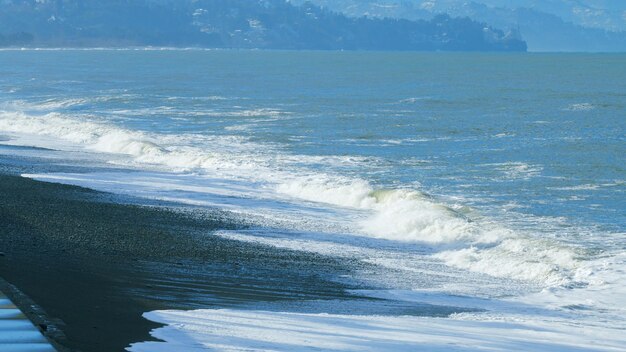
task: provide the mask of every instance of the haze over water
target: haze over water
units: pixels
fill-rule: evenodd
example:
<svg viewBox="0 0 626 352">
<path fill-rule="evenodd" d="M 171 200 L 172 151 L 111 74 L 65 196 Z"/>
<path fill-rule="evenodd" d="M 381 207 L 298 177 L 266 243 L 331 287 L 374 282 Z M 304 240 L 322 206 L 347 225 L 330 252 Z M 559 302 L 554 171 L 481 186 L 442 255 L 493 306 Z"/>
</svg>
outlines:
<svg viewBox="0 0 626 352">
<path fill-rule="evenodd" d="M 368 295 L 479 309 L 487 312 L 460 313 L 455 319 L 483 322 L 486 318 L 563 326 L 564 334 L 592 324 L 607 340 L 606 350 L 623 343 L 624 312 L 626 256 L 625 169 L 626 55 L 558 54 L 507 54 L 245 51 L 211 51 L 64 50 L 58 51 L 0 51 L 0 133 L 13 143 L 57 149 L 65 163 L 83 163 L 86 157 L 96 166 L 108 165 L 110 170 L 83 174 L 39 174 L 26 176 L 41 180 L 80 185 L 100 190 L 230 210 L 233 216 L 253 225 L 248 231 L 220 231 L 219 236 L 280 247 L 347 257 L 382 268 L 378 274 L 352 278 L 380 287 Z M 236 321 L 225 312 L 224 321 Z"/>
</svg>

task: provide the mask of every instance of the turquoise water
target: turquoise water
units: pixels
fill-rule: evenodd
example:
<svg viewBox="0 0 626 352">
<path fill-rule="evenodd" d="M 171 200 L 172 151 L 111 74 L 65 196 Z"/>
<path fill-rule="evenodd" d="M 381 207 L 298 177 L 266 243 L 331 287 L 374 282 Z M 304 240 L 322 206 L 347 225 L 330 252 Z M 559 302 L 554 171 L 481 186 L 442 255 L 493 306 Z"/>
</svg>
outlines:
<svg viewBox="0 0 626 352">
<path fill-rule="evenodd" d="M 543 55 L 283 52 L 237 51 L 166 52 L 106 51 L 52 52 L 1 52 L 0 89 L 4 106 L 16 103 L 53 106 L 53 111 L 75 115 L 86 114 L 126 128 L 169 134 L 185 133 L 241 137 L 249 141 L 272 145 L 283 153 L 319 156 L 355 156 L 372 159 L 367 162 L 339 167 L 340 172 L 370 180 L 381 187 L 404 187 L 418 183 L 432 193 L 444 196 L 461 195 L 473 202 L 497 206 L 516 203 L 527 213 L 540 216 L 566 217 L 574 223 L 600 225 L 614 231 L 624 231 L 626 224 L 624 206 L 626 99 L 626 55 L 547 54 Z"/>
<path fill-rule="evenodd" d="M 545 305 L 559 297 L 564 307 L 586 302 L 597 321 L 611 321 L 621 314 L 618 302 L 625 298 L 626 207 L 624 201 L 626 189 L 626 54 L 507 54 L 223 51 L 64 50 L 58 51 L 0 51 L 0 133 L 13 139 L 11 143 L 42 146 L 66 151 L 69 164 L 88 153 L 110 173 L 26 175 L 37 179 L 77 184 L 104 190 L 231 210 L 256 224 L 246 233 L 219 233 L 227 238 L 350 257 L 393 270 L 387 277 L 362 277 L 386 288 L 491 298 L 534 296 L 532 304 Z M 607 299 L 589 303 L 590 295 L 601 295 Z"/>
</svg>

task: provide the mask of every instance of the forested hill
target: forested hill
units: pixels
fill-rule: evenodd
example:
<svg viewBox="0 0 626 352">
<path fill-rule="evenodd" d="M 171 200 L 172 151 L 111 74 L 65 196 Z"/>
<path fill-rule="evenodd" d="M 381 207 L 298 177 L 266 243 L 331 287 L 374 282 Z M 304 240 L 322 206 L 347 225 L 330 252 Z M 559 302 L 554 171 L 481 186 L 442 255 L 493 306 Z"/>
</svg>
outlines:
<svg viewBox="0 0 626 352">
<path fill-rule="evenodd" d="M 283 0 L 33 0 L 0 0 L 0 46 L 67 47 L 173 46 L 178 47 L 348 50 L 431 50 L 454 51 L 526 51 L 526 43 L 517 36 L 466 18 L 453 18 L 442 14 L 430 20 L 353 18 L 326 10 L 309 3 L 297 6 Z"/>
</svg>

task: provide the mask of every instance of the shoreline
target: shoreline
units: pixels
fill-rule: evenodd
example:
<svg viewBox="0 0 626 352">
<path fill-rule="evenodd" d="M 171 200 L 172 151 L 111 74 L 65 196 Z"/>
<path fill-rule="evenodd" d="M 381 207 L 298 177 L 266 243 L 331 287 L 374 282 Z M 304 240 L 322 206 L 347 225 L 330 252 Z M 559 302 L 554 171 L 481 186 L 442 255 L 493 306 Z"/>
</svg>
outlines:
<svg viewBox="0 0 626 352">
<path fill-rule="evenodd" d="M 228 307 L 249 307 L 299 301 L 363 299 L 347 292 L 360 287 L 341 281 L 340 276 L 350 274 L 349 264 L 341 260 L 308 253 L 283 250 L 211 236 L 211 232 L 220 229 L 244 229 L 245 225 L 235 223 L 218 211 L 193 216 L 161 207 L 122 203 L 116 196 L 79 187 L 36 181 L 18 176 L 22 172 L 48 168 L 37 161 L 0 154 L 0 239 L 0 276 L 16 288 L 13 293 L 24 308 L 35 302 L 40 308 L 27 310 L 29 318 L 46 325 L 48 338 L 62 351 L 122 351 L 132 343 L 155 340 L 149 332 L 160 325 L 143 318 L 143 313 L 163 309 L 186 309 Z"/>
</svg>

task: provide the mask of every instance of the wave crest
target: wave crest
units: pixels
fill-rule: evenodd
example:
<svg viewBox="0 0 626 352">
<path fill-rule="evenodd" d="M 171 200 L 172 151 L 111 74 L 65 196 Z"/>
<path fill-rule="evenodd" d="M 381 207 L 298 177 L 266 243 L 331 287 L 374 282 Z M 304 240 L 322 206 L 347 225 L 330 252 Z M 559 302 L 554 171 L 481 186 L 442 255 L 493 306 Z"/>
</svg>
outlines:
<svg viewBox="0 0 626 352">
<path fill-rule="evenodd" d="M 207 173 L 221 172 L 223 177 L 247 180 L 274 191 L 263 195 L 269 197 L 288 198 L 357 210 L 358 215 L 346 220 L 354 224 L 354 234 L 402 242 L 415 242 L 425 244 L 433 249 L 433 256 L 451 266 L 496 276 L 536 281 L 552 285 L 567 282 L 578 265 L 574 251 L 570 248 L 536 240 L 503 227 L 480 221 L 472 221 L 444 204 L 414 189 L 376 189 L 366 180 L 325 173 L 312 173 L 301 166 L 290 165 L 290 158 L 272 157 L 266 153 L 248 154 L 226 150 L 242 143 L 236 139 L 223 147 L 219 145 L 211 147 L 207 140 L 198 145 L 192 136 L 148 134 L 144 132 L 128 130 L 84 117 L 75 117 L 54 113 L 39 115 L 0 111 L 0 131 L 55 137 L 76 144 L 88 150 L 129 156 L 135 165 L 157 165 L 174 171 L 200 169 Z"/>
</svg>

